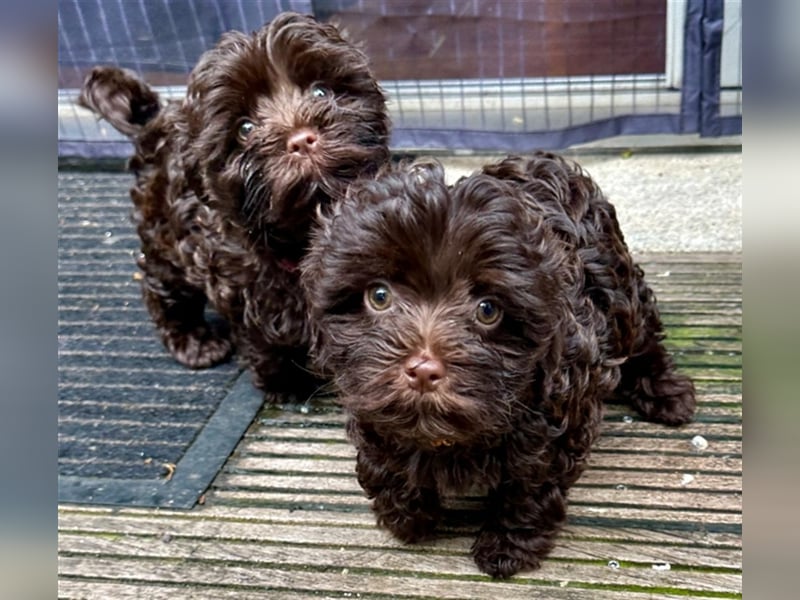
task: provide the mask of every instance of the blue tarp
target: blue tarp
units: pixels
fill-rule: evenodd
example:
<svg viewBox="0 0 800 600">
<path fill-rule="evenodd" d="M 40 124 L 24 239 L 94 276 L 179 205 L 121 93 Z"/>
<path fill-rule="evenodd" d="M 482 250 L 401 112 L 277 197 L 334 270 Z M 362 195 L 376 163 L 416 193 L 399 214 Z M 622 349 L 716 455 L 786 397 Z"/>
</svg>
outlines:
<svg viewBox="0 0 800 600">
<path fill-rule="evenodd" d="M 414 82 L 384 82 L 392 99 L 393 149 L 453 149 L 527 151 L 537 148 L 559 148 L 616 135 L 698 133 L 703 136 L 741 134 L 741 102 L 734 116 L 720 116 L 720 61 L 724 20 L 724 0 L 688 0 L 683 40 L 683 69 L 681 90 L 658 89 L 658 80 L 666 87 L 664 74 L 588 76 L 590 91 L 577 92 L 576 80 L 585 83 L 588 77 L 528 80 L 518 76 L 521 91 L 512 92 L 502 83 L 510 78 L 491 79 L 479 73 L 432 87 L 429 74 L 415 92 Z M 91 121 L 81 121 L 78 110 L 68 110 L 86 70 L 97 64 L 115 64 L 137 71 L 154 86 L 181 86 L 202 52 L 214 45 L 224 30 L 253 31 L 285 9 L 316 15 L 320 20 L 343 15 L 358 16 L 360 10 L 370 10 L 367 27 L 384 19 L 383 26 L 402 27 L 407 17 L 408 31 L 400 35 L 406 48 L 422 35 L 426 19 L 436 18 L 439 29 L 443 19 L 478 21 L 477 30 L 500 26 L 521 36 L 519 22 L 532 23 L 532 16 L 524 12 L 536 7 L 543 12 L 538 22 L 548 21 L 555 0 L 479 0 L 469 12 L 441 0 L 383 0 L 379 3 L 364 0 L 59 0 L 59 156 L 128 156 L 131 146 L 114 132 L 100 131 Z M 480 90 L 468 98 L 465 92 L 448 102 L 445 96 L 453 90 L 454 85 L 478 84 Z M 575 12 L 576 23 L 591 22 L 595 8 L 588 2 L 584 11 Z M 597 102 L 602 85 L 611 86 L 610 108 Z M 486 65 L 477 59 L 475 47 L 464 47 L 463 52 L 472 56 L 474 65 Z M 613 0 L 606 0 L 602 23 L 608 23 L 608 12 L 614 10 Z M 509 40 L 507 48 L 523 48 L 522 41 Z M 653 7 L 660 0 L 649 0 L 636 5 Z"/>
</svg>

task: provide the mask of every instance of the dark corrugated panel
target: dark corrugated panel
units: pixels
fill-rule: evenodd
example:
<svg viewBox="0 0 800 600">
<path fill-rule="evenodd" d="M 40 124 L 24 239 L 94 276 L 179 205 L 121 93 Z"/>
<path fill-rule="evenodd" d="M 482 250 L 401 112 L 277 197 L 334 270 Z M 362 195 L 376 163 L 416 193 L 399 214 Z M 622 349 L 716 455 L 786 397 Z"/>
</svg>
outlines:
<svg viewBox="0 0 800 600">
<path fill-rule="evenodd" d="M 190 447 L 210 443 L 232 448 L 250 422 L 260 404 L 260 396 L 246 380 L 239 383 L 239 392 L 245 397 L 233 411 L 237 420 L 211 434 L 208 425 L 222 418 L 220 411 L 241 373 L 235 362 L 204 371 L 190 371 L 173 360 L 162 346 L 140 297 L 140 284 L 134 277 L 138 239 L 130 221 L 129 174 L 60 173 L 58 195 L 59 234 L 58 277 L 59 419 L 59 499 L 63 502 L 115 503 L 152 505 L 156 496 L 172 506 L 182 477 L 190 477 L 194 491 L 204 479 L 206 486 L 228 454 L 218 457 L 216 467 L 203 458 L 202 470 L 185 462 Z M 164 463 L 178 464 L 182 475 L 167 481 Z M 182 495 L 185 503 L 201 489 Z M 136 497 L 135 489 L 145 490 L 145 498 Z M 163 486 L 154 497 L 151 486 Z M 222 435 L 219 440 L 205 439 L 209 435 Z M 235 418 L 229 409 L 224 418 Z"/>
</svg>

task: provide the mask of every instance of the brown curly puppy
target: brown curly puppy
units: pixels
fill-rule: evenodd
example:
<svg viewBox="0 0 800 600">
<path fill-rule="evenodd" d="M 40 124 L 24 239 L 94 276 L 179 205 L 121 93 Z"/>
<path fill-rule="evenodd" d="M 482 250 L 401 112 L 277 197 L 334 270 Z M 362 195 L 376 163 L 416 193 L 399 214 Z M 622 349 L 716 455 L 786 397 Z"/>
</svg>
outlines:
<svg viewBox="0 0 800 600">
<path fill-rule="evenodd" d="M 537 568 L 566 518 L 566 494 L 584 468 L 601 423 L 603 401 L 615 395 L 628 399 L 646 418 L 675 426 L 691 419 L 695 408 L 694 385 L 676 371 L 661 342 L 664 336 L 653 294 L 627 250 L 612 206 L 580 168 L 554 155 L 537 153 L 532 159 L 508 158 L 447 188 L 441 166 L 432 161 L 384 171 L 377 179 L 355 183 L 344 201 L 322 222 L 302 267 L 315 337 L 313 352 L 321 369 L 333 374 L 349 420 L 348 431 L 358 450 L 357 473 L 381 525 L 405 542 L 429 538 L 442 514 L 441 496 L 482 488 L 488 492 L 485 523 L 472 549 L 478 567 L 494 577 L 508 577 L 522 569 Z"/>
<path fill-rule="evenodd" d="M 369 70 L 366 56 L 341 36 L 337 28 L 294 13 L 283 13 L 255 33 L 227 32 L 215 47 L 203 54 L 189 78 L 186 99 L 160 104 L 158 95 L 131 72 L 112 67 L 95 67 L 87 77 L 79 101 L 133 139 L 135 153 L 128 164 L 137 177 L 131 192 L 142 253 L 138 263 L 144 274 L 143 291 L 145 302 L 164 344 L 178 361 L 192 368 L 206 367 L 227 359 L 235 347 L 269 401 L 285 393 L 310 395 L 318 382 L 304 371 L 309 340 L 304 299 L 299 284 L 298 264 L 308 244 L 309 230 L 319 208 L 342 195 L 349 181 L 373 172 L 390 157 L 387 147 L 389 128 L 384 95 Z M 208 324 L 203 314 L 207 300 L 230 324 L 230 334 Z"/>
</svg>

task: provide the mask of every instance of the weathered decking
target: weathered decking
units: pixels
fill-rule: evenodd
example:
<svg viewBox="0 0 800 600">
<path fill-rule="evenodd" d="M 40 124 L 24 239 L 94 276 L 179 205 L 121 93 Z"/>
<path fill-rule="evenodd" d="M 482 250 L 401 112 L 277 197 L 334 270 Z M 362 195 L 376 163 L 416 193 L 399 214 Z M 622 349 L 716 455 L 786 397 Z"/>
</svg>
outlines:
<svg viewBox="0 0 800 600">
<path fill-rule="evenodd" d="M 240 444 L 200 506 L 190 511 L 97 508 L 63 505 L 59 507 L 59 597 L 103 599 L 300 598 L 543 598 L 550 599 L 739 598 L 742 590 L 741 255 L 676 255 L 639 257 L 657 294 L 669 335 L 669 343 L 681 368 L 694 377 L 701 397 L 697 422 L 677 430 L 642 422 L 623 407 L 610 406 L 603 435 L 593 454 L 591 466 L 570 494 L 570 523 L 544 567 L 500 583 L 480 574 L 468 554 L 474 531 L 448 530 L 436 543 L 405 547 L 377 529 L 353 473 L 354 453 L 344 436 L 338 411 L 313 413 L 265 411 Z M 700 450 L 691 441 L 698 434 L 709 443 Z"/>
</svg>

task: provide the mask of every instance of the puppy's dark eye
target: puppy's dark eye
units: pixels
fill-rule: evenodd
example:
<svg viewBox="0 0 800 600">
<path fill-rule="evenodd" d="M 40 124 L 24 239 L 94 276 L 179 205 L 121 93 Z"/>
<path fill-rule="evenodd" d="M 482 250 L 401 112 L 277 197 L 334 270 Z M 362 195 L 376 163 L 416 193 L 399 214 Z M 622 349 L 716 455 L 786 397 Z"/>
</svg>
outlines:
<svg viewBox="0 0 800 600">
<path fill-rule="evenodd" d="M 383 311 L 389 308 L 392 303 L 392 293 L 386 285 L 382 284 L 377 284 L 368 288 L 365 294 L 367 302 L 371 308 L 377 311 Z"/>
<path fill-rule="evenodd" d="M 311 95 L 316 98 L 322 98 L 328 96 L 330 92 L 327 88 L 317 85 L 316 85 L 311 88 Z"/>
<path fill-rule="evenodd" d="M 491 299 L 484 299 L 479 302 L 476 312 L 476 319 L 482 324 L 487 326 L 492 325 L 498 322 L 502 316 L 502 311 Z"/>
<path fill-rule="evenodd" d="M 238 137 L 240 141 L 244 141 L 252 134 L 256 127 L 254 123 L 247 119 L 242 119 L 239 124 L 237 132 Z"/>
</svg>

